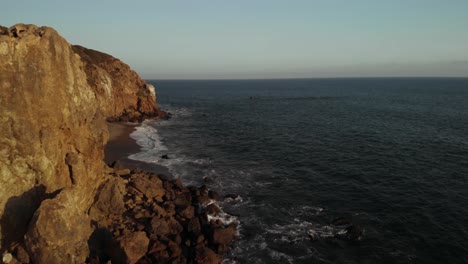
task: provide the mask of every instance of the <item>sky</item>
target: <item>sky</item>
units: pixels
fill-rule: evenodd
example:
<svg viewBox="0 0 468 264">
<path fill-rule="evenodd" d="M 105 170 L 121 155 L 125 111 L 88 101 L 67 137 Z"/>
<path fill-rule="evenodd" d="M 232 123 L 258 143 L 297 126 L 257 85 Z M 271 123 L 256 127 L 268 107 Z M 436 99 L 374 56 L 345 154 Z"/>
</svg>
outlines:
<svg viewBox="0 0 468 264">
<path fill-rule="evenodd" d="M 214 79 L 281 78 L 429 76 L 440 77 L 468 77 L 468 0 L 302 0 L 170 0 L 162 1 L 132 0 L 95 0 L 91 1 L 43 0 L 2 0 L 0 7 L 0 25 L 9 27 L 17 23 L 26 23 L 53 27 L 71 43 L 108 53 L 124 61 L 146 79 Z"/>
</svg>

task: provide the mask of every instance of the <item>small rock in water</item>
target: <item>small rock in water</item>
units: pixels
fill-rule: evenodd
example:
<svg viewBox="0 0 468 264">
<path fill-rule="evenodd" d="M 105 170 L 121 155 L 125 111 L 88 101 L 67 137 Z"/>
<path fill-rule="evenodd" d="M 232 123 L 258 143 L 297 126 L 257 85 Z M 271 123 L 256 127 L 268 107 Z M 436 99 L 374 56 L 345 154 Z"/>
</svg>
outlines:
<svg viewBox="0 0 468 264">
<path fill-rule="evenodd" d="M 164 159 L 169 159 L 169 156 L 167 155 L 162 155 L 161 158 Z"/>
<path fill-rule="evenodd" d="M 213 182 L 213 179 L 207 176 L 205 176 L 204 175 L 203 180 L 205 183 L 209 183 Z"/>
<path fill-rule="evenodd" d="M 217 201 L 218 199 L 219 201 L 219 194 L 217 192 L 210 190 L 209 189 L 208 194 L 209 198 Z"/>
<path fill-rule="evenodd" d="M 226 199 L 232 199 L 234 200 L 240 197 L 240 195 L 236 194 L 228 194 L 223 197 Z"/>
<path fill-rule="evenodd" d="M 349 240 L 359 240 L 361 237 L 364 231 L 364 228 L 360 225 L 350 225 L 350 226 L 346 228 L 346 238 Z"/>
<path fill-rule="evenodd" d="M 351 220 L 347 218 L 343 217 L 339 217 L 335 219 L 334 219 L 332 223 L 332 224 L 336 226 L 349 225 L 351 224 Z"/>
</svg>

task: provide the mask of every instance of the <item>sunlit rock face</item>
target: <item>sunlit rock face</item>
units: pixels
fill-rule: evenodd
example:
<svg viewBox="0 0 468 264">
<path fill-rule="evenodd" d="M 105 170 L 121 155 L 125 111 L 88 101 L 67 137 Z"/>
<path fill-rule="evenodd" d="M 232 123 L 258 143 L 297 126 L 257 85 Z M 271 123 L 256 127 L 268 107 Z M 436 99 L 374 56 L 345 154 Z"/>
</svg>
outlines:
<svg viewBox="0 0 468 264">
<path fill-rule="evenodd" d="M 87 211 L 94 198 L 96 189 L 102 182 L 106 167 L 103 161 L 103 147 L 109 138 L 105 120 L 139 121 L 145 118 L 156 117 L 161 114 L 156 104 L 154 90 L 149 89 L 144 81 L 127 65 L 112 56 L 78 46 L 72 46 L 52 28 L 18 24 L 10 28 L 0 27 L 0 212 L 0 226 L 1 248 L 8 248 L 15 242 L 22 242 L 26 236 L 26 244 L 33 260 L 38 263 L 83 263 L 87 254 L 86 238 L 91 232 Z"/>
</svg>

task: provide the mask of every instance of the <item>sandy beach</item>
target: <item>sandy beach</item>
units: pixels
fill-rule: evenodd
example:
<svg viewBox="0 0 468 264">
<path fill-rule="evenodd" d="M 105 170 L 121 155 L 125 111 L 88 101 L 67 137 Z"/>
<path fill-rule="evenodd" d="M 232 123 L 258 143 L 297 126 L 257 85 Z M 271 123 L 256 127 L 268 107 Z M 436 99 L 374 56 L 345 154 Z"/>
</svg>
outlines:
<svg viewBox="0 0 468 264">
<path fill-rule="evenodd" d="M 118 161 L 126 167 L 130 169 L 138 168 L 145 171 L 155 173 L 169 180 L 174 179 L 174 177 L 166 167 L 154 163 L 150 163 L 129 159 L 128 156 L 139 152 L 142 149 L 130 135 L 138 125 L 136 125 L 125 123 L 113 123 L 107 122 L 110 136 L 109 140 L 104 149 L 105 155 L 105 161 L 109 166 Z"/>
<path fill-rule="evenodd" d="M 134 125 L 122 123 L 107 123 L 109 131 L 109 140 L 104 149 L 105 155 L 104 161 L 105 159 L 106 164 L 110 165 L 114 162 L 128 157 L 129 155 L 140 152 L 141 147 L 129 136 L 135 129 L 137 125 Z"/>
</svg>

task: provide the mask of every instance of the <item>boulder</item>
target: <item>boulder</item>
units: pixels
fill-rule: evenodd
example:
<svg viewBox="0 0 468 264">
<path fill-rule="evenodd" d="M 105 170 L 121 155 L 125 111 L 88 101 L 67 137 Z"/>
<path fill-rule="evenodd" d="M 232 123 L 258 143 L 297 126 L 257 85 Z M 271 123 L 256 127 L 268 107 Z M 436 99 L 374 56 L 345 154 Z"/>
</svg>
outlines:
<svg viewBox="0 0 468 264">
<path fill-rule="evenodd" d="M 195 263 L 202 264 L 217 264 L 221 262 L 221 259 L 214 251 L 207 247 L 199 247 L 196 252 Z"/>
<path fill-rule="evenodd" d="M 228 245 L 232 243 L 235 238 L 236 230 L 237 229 L 233 226 L 230 226 L 226 227 L 220 227 L 214 228 L 212 235 L 212 243 L 220 245 L 218 244 Z"/>
<path fill-rule="evenodd" d="M 76 195 L 72 190 L 67 189 L 62 191 L 57 197 L 43 201 L 41 205 L 34 215 L 31 221 L 29 229 L 25 237 L 25 243 L 33 263 L 83 263 L 89 254 L 87 242 L 92 232 L 90 220 L 87 214 L 81 211 L 77 204 L 75 199 Z"/>
<path fill-rule="evenodd" d="M 197 234 L 201 231 L 201 225 L 199 219 L 195 217 L 195 218 L 190 219 L 190 220 L 187 226 L 187 231 L 192 233 Z"/>
<path fill-rule="evenodd" d="M 194 217 L 195 213 L 195 208 L 192 206 L 188 206 L 188 207 L 182 210 L 179 214 L 181 217 L 187 218 L 185 219 L 190 219 Z"/>
<path fill-rule="evenodd" d="M 116 264 L 121 263 L 131 264 L 135 263 L 146 254 L 149 244 L 149 240 L 145 233 L 141 231 L 139 232 L 135 232 L 124 235 L 118 238 L 114 241 L 111 253 L 111 261 Z"/>
<path fill-rule="evenodd" d="M 163 183 L 159 177 L 155 175 L 151 175 L 149 176 L 143 173 L 139 173 L 141 174 L 136 174 L 132 175 L 131 179 L 131 183 L 133 187 L 139 191 L 149 199 L 154 199 L 159 202 L 162 202 L 166 191 L 163 186 Z"/>
<path fill-rule="evenodd" d="M 222 214 L 222 210 L 214 203 L 209 204 L 206 208 L 206 213 L 212 215 L 216 215 L 216 216 L 220 214 L 221 212 Z"/>
<path fill-rule="evenodd" d="M 209 190 L 208 193 L 208 197 L 213 200 L 218 201 L 220 197 L 218 193 L 212 190 Z"/>
<path fill-rule="evenodd" d="M 174 203 L 176 207 L 181 208 L 185 208 L 191 205 L 192 199 L 191 194 L 189 193 L 181 193 L 174 199 Z"/>
<path fill-rule="evenodd" d="M 126 193 L 125 185 L 122 178 L 116 177 L 110 177 L 107 181 L 100 186 L 95 197 L 95 201 L 93 205 L 90 210 L 90 216 L 94 219 L 99 219 L 107 215 L 112 214 L 119 215 L 123 213 L 126 209 L 125 208 L 124 196 Z"/>
</svg>

